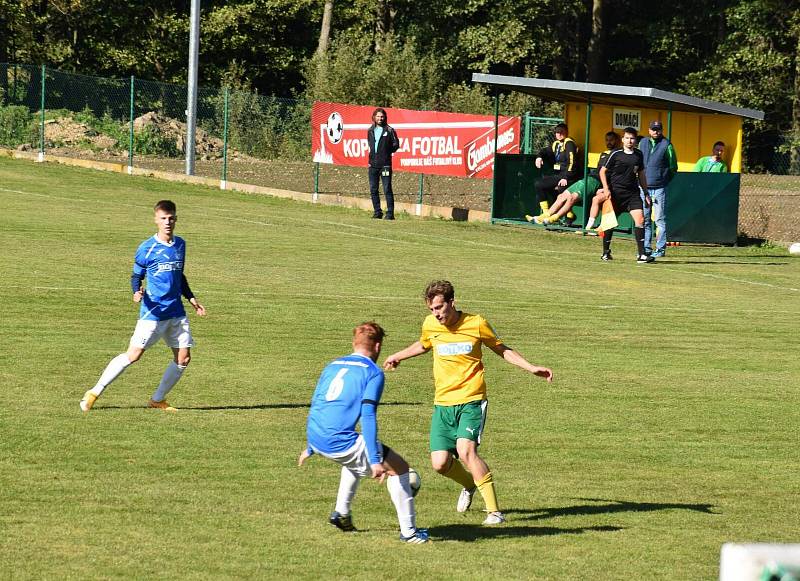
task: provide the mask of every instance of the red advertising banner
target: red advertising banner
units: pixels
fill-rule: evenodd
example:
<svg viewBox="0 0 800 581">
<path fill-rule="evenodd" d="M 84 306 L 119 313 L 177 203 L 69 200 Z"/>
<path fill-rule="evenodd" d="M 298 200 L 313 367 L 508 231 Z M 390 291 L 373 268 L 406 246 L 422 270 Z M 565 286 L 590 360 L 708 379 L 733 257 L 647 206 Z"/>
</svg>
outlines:
<svg viewBox="0 0 800 581">
<path fill-rule="evenodd" d="M 401 148 L 393 155 L 393 170 L 420 173 L 465 177 L 492 178 L 495 147 L 494 117 L 490 116 L 386 108 L 388 122 L 397 132 Z M 312 147 L 313 161 L 321 163 L 367 167 L 369 155 L 367 131 L 372 124 L 373 107 L 322 102 L 315 102 L 312 109 Z M 498 122 L 497 153 L 519 153 L 520 118 L 500 116 Z"/>
</svg>

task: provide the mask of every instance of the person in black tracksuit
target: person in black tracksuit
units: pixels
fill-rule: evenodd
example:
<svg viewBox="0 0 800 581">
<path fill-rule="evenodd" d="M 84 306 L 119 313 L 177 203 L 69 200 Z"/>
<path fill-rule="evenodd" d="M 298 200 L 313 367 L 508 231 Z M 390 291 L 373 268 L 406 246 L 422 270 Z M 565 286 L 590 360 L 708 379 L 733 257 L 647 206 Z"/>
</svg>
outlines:
<svg viewBox="0 0 800 581">
<path fill-rule="evenodd" d="M 545 162 L 551 164 L 555 173 L 551 175 L 544 176 L 536 182 L 535 187 L 537 201 L 543 214 L 549 215 L 549 208 L 559 194 L 581 177 L 583 172 L 582 161 L 579 157 L 576 144 L 568 135 L 568 128 L 566 124 L 560 122 L 554 129 L 556 139 L 549 148 L 545 148 L 540 151 L 535 161 L 536 168 L 541 168 Z"/>
<path fill-rule="evenodd" d="M 638 252 L 637 264 L 645 264 L 654 262 L 655 258 L 645 253 L 644 212 L 649 211 L 651 204 L 644 166 L 644 155 L 635 145 L 638 134 L 636 128 L 626 127 L 623 132 L 622 147 L 611 152 L 598 173 L 604 190 L 609 194 L 616 215 L 627 211 L 635 223 L 633 230 Z M 603 261 L 611 261 L 611 241 L 613 234 L 613 229 L 603 232 L 603 253 L 601 257 Z"/>
<path fill-rule="evenodd" d="M 368 169 L 370 192 L 374 212 L 372 217 L 378 219 L 394 220 L 394 199 L 392 187 L 392 154 L 399 149 L 399 140 L 396 132 L 388 123 L 388 119 L 385 110 L 381 108 L 376 108 L 372 115 L 373 123 L 367 131 L 367 137 L 369 148 L 369 165 Z M 385 216 L 382 211 L 379 193 L 379 182 L 382 182 L 387 206 Z"/>
</svg>

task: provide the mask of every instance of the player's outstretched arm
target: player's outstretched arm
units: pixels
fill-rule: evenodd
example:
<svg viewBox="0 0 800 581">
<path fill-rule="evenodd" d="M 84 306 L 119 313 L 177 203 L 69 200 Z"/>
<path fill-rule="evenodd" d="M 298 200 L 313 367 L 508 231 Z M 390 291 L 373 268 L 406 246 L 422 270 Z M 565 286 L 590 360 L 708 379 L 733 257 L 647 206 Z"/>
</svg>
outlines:
<svg viewBox="0 0 800 581">
<path fill-rule="evenodd" d="M 502 344 L 491 348 L 494 352 L 508 362 L 535 375 L 543 378 L 550 382 L 553 380 L 553 373 L 550 368 L 534 365 L 527 361 L 521 354 L 507 346 Z"/>
<path fill-rule="evenodd" d="M 385 370 L 393 370 L 399 365 L 401 361 L 426 353 L 429 350 L 424 347 L 420 341 L 417 341 L 405 349 L 389 356 L 384 362 L 383 366 Z"/>
</svg>

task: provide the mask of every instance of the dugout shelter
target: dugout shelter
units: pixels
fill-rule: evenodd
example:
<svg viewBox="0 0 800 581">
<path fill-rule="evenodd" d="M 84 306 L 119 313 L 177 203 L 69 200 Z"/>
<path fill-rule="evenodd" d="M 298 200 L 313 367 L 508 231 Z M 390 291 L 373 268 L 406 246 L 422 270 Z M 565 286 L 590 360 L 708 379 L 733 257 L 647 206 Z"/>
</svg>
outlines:
<svg viewBox="0 0 800 581">
<path fill-rule="evenodd" d="M 736 244 L 737 234 L 743 132 L 742 125 L 745 118 L 763 120 L 764 112 L 651 88 L 611 85 L 473 73 L 472 81 L 490 86 L 495 94 L 495 112 L 499 112 L 499 94 L 516 91 L 563 103 L 563 118 L 584 159 L 584 177 L 596 164 L 605 146 L 605 133 L 612 130 L 620 134 L 625 127 L 632 126 L 646 137 L 650 120 L 660 120 L 664 127 L 664 135 L 672 141 L 678 158 L 678 173 L 668 187 L 667 206 L 667 237 L 670 242 Z M 534 167 L 535 153 L 495 154 L 491 220 L 495 223 L 526 223 L 525 214 L 537 215 L 540 210 L 535 200 L 534 182 L 551 169 Z M 726 174 L 693 173 L 697 159 L 710 154 L 713 143 L 720 140 L 726 143 L 725 160 L 731 172 Z M 590 202 L 585 191 L 580 204 L 573 209 L 577 216 L 575 226 L 582 227 L 588 218 Z M 633 225 L 629 215 L 622 214 L 617 231 L 630 234 Z"/>
</svg>

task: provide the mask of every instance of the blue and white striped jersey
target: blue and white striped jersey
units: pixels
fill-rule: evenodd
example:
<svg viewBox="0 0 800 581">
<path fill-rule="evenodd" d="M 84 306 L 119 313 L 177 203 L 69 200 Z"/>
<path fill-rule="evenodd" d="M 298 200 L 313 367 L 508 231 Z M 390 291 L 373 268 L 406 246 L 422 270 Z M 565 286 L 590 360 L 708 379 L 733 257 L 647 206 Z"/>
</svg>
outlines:
<svg viewBox="0 0 800 581">
<path fill-rule="evenodd" d="M 133 273 L 134 277 L 142 277 L 146 275 L 146 287 L 141 304 L 140 319 L 151 320 L 163 320 L 186 316 L 181 297 L 185 254 L 185 241 L 176 235 L 170 243 L 163 242 L 155 235 L 141 243 L 136 252 Z"/>
</svg>

